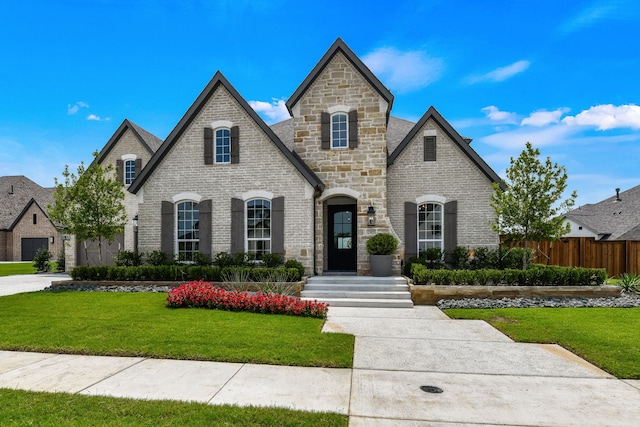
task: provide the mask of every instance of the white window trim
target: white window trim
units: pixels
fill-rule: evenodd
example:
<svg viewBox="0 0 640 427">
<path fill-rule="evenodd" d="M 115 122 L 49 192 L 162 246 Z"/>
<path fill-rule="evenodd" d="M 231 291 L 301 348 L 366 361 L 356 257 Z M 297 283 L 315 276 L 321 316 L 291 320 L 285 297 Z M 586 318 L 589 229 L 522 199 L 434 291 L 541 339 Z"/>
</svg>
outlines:
<svg viewBox="0 0 640 427">
<path fill-rule="evenodd" d="M 232 121 L 226 120 L 219 120 L 211 122 L 211 126 L 214 131 L 219 128 L 228 128 L 230 129 L 234 125 Z"/>
<path fill-rule="evenodd" d="M 214 128 L 213 133 L 213 144 L 214 160 L 214 164 L 224 165 L 227 164 L 231 164 L 231 128 L 229 127 L 222 126 L 220 127 Z M 217 132 L 220 130 L 229 130 L 229 150 L 230 148 L 229 157 L 229 161 L 218 161 L 217 154 Z"/>
<path fill-rule="evenodd" d="M 353 108 L 350 107 L 345 105 L 336 105 L 328 108 L 327 111 L 330 115 L 332 115 L 336 113 L 343 113 L 348 114 Z"/>
<path fill-rule="evenodd" d="M 348 112 L 341 111 L 337 111 L 330 115 L 329 125 L 330 127 L 330 146 L 332 150 L 345 150 L 349 148 L 349 116 Z M 333 127 L 333 118 L 338 115 L 344 115 L 346 118 L 346 127 L 345 131 L 346 133 L 346 146 L 334 146 Z"/>
<path fill-rule="evenodd" d="M 423 131 L 423 136 L 427 137 L 428 136 L 437 136 L 437 131 L 434 129 L 428 129 Z"/>
<path fill-rule="evenodd" d="M 349 188 L 340 187 L 334 188 L 326 190 L 322 193 L 322 196 L 318 200 L 322 202 L 329 198 L 340 195 L 351 197 L 352 199 L 359 200 L 361 196 L 361 193 L 355 190 Z"/>
<path fill-rule="evenodd" d="M 178 207 L 180 203 L 185 202 L 195 202 L 200 204 L 201 197 L 194 193 L 180 193 L 183 195 L 191 195 L 196 196 L 200 199 L 185 198 L 174 200 L 174 256 L 178 256 L 179 254 L 178 226 Z M 196 239 L 184 240 L 185 241 L 197 241 L 199 246 L 200 238 Z M 199 247 L 198 252 L 201 249 Z M 174 196 L 174 198 L 178 196 Z"/>
<path fill-rule="evenodd" d="M 440 241 L 440 250 L 443 251 L 444 249 L 444 237 L 445 233 L 444 226 L 444 201 L 440 202 L 441 201 L 433 200 L 428 200 L 418 203 L 416 207 L 417 211 L 417 228 L 416 233 L 417 239 L 416 243 L 418 256 L 420 253 L 420 241 L 431 242 Z M 429 203 L 441 205 L 441 217 L 440 221 L 441 229 L 441 239 L 420 239 L 420 205 L 427 204 Z M 430 196 L 445 200 L 447 200 L 440 196 Z"/>
<path fill-rule="evenodd" d="M 268 199 L 264 197 L 257 197 L 252 197 L 248 199 L 244 200 L 244 236 L 245 234 L 244 243 L 244 249 L 245 253 L 249 254 L 249 243 L 250 239 L 248 236 L 248 202 L 255 200 L 264 200 L 269 201 L 270 218 L 269 237 L 268 239 L 262 238 L 252 238 L 251 240 L 269 240 L 269 252 L 267 253 L 272 253 L 272 228 L 271 224 L 272 218 L 272 203 L 273 205 L 272 197 Z M 254 193 L 264 193 L 273 195 L 274 194 L 264 191 L 257 191 Z M 244 194 L 251 193 L 252 192 L 248 192 Z"/>
<path fill-rule="evenodd" d="M 244 193 L 240 196 L 245 203 L 253 199 L 264 199 L 272 201 L 274 197 L 274 193 L 268 191 L 262 190 L 251 190 Z"/>
<path fill-rule="evenodd" d="M 123 177 L 124 185 L 129 186 L 134 181 L 137 176 L 139 172 L 139 171 L 136 170 L 135 163 L 136 159 L 133 159 L 129 158 L 125 160 L 123 158 Z M 127 166 L 128 162 L 133 162 L 134 176 L 133 180 L 130 181 L 132 182 L 127 182 Z"/>
<path fill-rule="evenodd" d="M 202 196 L 196 193 L 184 192 L 173 196 L 172 199 L 173 203 L 176 204 L 179 202 L 188 201 L 194 201 L 198 203 L 200 203 L 202 199 Z"/>
<path fill-rule="evenodd" d="M 446 197 L 441 196 L 437 195 L 424 195 L 416 198 L 416 204 L 419 204 L 418 205 L 431 202 L 432 203 L 438 203 L 444 205 L 447 201 Z"/>
</svg>

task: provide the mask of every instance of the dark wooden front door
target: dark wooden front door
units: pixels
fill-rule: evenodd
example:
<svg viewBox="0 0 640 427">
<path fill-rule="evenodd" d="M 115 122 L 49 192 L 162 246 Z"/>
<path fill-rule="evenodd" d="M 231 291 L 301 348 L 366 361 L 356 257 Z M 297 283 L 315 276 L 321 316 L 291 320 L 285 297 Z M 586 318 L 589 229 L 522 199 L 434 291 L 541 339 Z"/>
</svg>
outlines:
<svg viewBox="0 0 640 427">
<path fill-rule="evenodd" d="M 357 249 L 356 222 L 357 218 L 356 213 L 356 205 L 330 205 L 328 208 L 329 221 L 328 222 L 328 271 L 356 271 Z"/>
</svg>

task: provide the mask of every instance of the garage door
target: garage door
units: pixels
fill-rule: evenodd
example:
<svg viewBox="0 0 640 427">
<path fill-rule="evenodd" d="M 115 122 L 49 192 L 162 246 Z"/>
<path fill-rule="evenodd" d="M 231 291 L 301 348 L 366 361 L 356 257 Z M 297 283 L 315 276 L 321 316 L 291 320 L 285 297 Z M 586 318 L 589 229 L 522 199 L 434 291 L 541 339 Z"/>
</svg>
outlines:
<svg viewBox="0 0 640 427">
<path fill-rule="evenodd" d="M 33 260 L 38 249 L 42 248 L 49 249 L 48 242 L 49 242 L 48 238 L 21 238 L 21 260 L 24 261 L 33 261 Z"/>
</svg>

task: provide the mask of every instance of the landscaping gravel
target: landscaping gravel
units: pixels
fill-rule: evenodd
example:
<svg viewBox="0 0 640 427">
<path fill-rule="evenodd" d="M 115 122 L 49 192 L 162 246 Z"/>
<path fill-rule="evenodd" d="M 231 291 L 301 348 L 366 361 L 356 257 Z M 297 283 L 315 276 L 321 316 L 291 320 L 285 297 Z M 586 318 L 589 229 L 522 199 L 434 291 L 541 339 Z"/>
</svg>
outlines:
<svg viewBox="0 0 640 427">
<path fill-rule="evenodd" d="M 155 293 L 163 292 L 167 292 L 175 286 L 141 285 L 133 286 L 114 286 L 92 285 L 57 285 L 45 288 L 43 291 L 74 291 L 97 292 L 157 292 Z"/>
<path fill-rule="evenodd" d="M 441 300 L 437 302 L 437 307 L 441 309 L 460 308 L 532 308 L 541 307 L 564 308 L 598 307 L 615 308 L 621 308 L 640 307 L 640 295 L 624 294 L 619 297 L 593 298 L 552 298 L 548 299 L 538 298 L 520 298 L 484 299 L 475 298 L 459 299 L 451 299 Z"/>
</svg>

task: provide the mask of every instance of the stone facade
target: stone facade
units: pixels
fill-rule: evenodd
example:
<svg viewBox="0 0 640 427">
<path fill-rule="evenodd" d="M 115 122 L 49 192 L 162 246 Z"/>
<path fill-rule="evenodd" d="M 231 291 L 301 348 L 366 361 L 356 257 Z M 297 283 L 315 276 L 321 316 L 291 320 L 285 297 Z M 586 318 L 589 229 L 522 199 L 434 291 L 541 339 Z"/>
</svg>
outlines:
<svg viewBox="0 0 640 427">
<path fill-rule="evenodd" d="M 334 197 L 350 197 L 357 206 L 357 272 L 366 275 L 369 271 L 369 260 L 365 245 L 368 237 L 379 232 L 393 232 L 387 216 L 387 180 L 386 103 L 375 89 L 345 56 L 342 52 L 337 52 L 293 108 L 294 114 L 294 149 L 322 180 L 325 185 L 325 194 L 317 200 L 315 205 L 316 225 L 315 234 L 316 264 L 319 272 L 326 270 L 328 263 L 326 249 L 329 239 L 326 231 L 327 223 L 327 203 Z M 342 106 L 345 111 L 357 110 L 358 147 L 339 149 L 322 149 L 321 144 L 321 113 L 331 112 L 334 106 Z M 370 227 L 367 223 L 367 212 L 370 205 L 376 210 L 376 227 Z"/>
</svg>

